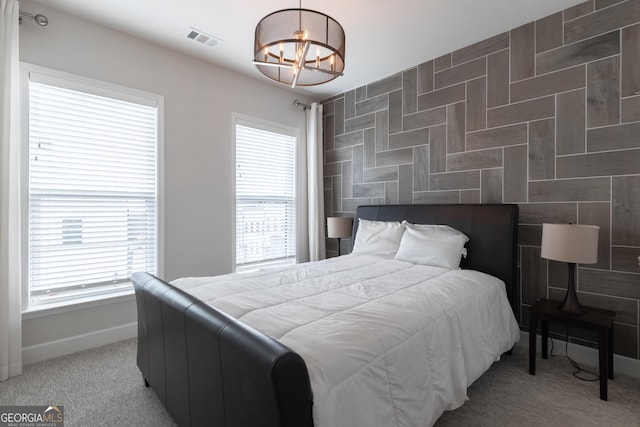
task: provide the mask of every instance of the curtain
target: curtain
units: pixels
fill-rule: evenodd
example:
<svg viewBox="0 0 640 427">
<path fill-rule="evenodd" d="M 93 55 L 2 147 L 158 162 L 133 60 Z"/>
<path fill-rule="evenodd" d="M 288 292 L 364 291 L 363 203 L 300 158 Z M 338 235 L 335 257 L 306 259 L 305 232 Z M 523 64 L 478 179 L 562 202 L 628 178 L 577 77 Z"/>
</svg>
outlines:
<svg viewBox="0 0 640 427">
<path fill-rule="evenodd" d="M 323 107 L 317 103 L 313 103 L 310 108 L 306 110 L 307 128 L 307 171 L 308 193 L 308 231 L 309 253 L 310 262 L 324 259 L 326 255 L 325 246 L 324 209 L 323 178 L 323 152 L 322 115 Z"/>
<path fill-rule="evenodd" d="M 19 104 L 19 57 L 18 53 L 19 13 L 19 3 L 14 0 L 0 0 L 0 219 L 0 381 L 21 374 L 22 368 L 20 273 L 20 194 L 19 181 L 20 177 Z"/>
</svg>

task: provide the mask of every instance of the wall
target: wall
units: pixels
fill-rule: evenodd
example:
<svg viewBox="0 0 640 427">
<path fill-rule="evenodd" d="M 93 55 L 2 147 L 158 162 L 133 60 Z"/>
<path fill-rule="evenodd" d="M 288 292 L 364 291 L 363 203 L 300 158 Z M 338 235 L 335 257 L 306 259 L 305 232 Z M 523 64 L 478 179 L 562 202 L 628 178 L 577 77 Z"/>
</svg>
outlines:
<svg viewBox="0 0 640 427">
<path fill-rule="evenodd" d="M 304 136 L 305 116 L 301 109 L 291 106 L 294 99 L 311 102 L 307 97 L 273 84 L 251 79 L 194 58 L 33 3 L 23 2 L 21 9 L 31 12 L 45 14 L 49 19 L 49 25 L 43 28 L 26 21 L 20 28 L 20 56 L 23 61 L 95 79 L 163 95 L 165 110 L 164 124 L 165 162 L 165 254 L 164 277 L 170 280 L 183 276 L 214 275 L 231 272 L 232 218 L 232 113 L 237 113 L 298 128 Z M 103 335 L 107 341 L 135 335 L 135 304 L 130 298 L 105 306 L 78 307 L 74 310 L 25 316 L 23 324 L 23 344 L 27 350 L 26 363 L 64 352 L 65 347 L 75 350 L 87 347 L 81 337 Z M 56 343 L 58 350 L 51 352 L 50 343 Z M 106 341 L 99 339 L 90 345 L 95 345 Z"/>
<path fill-rule="evenodd" d="M 581 266 L 578 271 L 578 295 L 583 304 L 617 311 L 614 352 L 638 360 L 639 354 L 640 268 L 636 259 L 640 254 L 640 0 L 592 0 L 434 59 L 325 101 L 325 203 L 327 216 L 352 214 L 358 204 L 385 203 L 518 203 L 520 207 L 518 252 L 523 325 L 528 324 L 527 308 L 539 298 L 563 299 L 567 279 L 566 264 L 540 259 L 541 223 L 545 222 L 572 222 L 600 225 L 598 264 Z M 572 329 L 572 342 L 592 346 L 595 336 Z M 337 251 L 335 239 L 327 242 L 330 255 Z M 351 242 L 343 239 L 343 254 Z"/>
</svg>

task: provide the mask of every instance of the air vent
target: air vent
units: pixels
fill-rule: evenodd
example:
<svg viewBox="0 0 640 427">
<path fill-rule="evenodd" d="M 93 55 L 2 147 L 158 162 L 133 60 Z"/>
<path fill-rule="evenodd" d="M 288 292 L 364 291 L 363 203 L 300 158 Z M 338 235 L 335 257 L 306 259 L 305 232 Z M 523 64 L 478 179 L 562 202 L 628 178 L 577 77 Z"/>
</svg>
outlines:
<svg viewBox="0 0 640 427">
<path fill-rule="evenodd" d="M 212 36 L 194 28 L 190 27 L 187 33 L 187 38 L 210 47 L 214 47 L 223 41 L 222 40 L 213 36 Z"/>
</svg>

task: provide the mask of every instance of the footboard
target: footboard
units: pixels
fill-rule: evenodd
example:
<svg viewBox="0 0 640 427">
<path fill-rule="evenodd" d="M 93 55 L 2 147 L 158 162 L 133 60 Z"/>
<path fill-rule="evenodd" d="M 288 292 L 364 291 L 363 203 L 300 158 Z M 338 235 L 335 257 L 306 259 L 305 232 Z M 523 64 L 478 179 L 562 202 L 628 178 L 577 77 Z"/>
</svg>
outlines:
<svg viewBox="0 0 640 427">
<path fill-rule="evenodd" d="M 138 313 L 138 347 L 137 362 L 146 384 L 152 388 L 179 426 L 197 426 L 201 425 L 235 427 L 254 426 L 277 427 L 299 427 L 312 426 L 312 395 L 307 368 L 302 358 L 288 347 L 161 280 L 147 273 L 135 273 L 131 279 L 135 289 Z"/>
</svg>

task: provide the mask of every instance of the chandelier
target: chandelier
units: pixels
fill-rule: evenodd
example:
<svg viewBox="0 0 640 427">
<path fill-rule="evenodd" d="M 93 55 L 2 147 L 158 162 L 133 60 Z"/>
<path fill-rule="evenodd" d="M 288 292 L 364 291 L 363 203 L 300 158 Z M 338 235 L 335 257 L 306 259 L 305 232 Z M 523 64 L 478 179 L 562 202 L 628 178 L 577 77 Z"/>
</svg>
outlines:
<svg viewBox="0 0 640 427">
<path fill-rule="evenodd" d="M 297 86 L 312 86 L 328 82 L 343 74 L 345 63 L 345 35 L 342 26 L 328 15 L 315 11 L 301 8 L 300 0 L 300 8 L 276 11 L 264 17 L 258 24 L 255 31 L 254 56 L 253 62 L 261 73 L 275 81 L 289 85 L 293 88 Z"/>
</svg>

